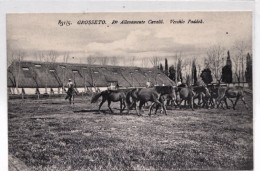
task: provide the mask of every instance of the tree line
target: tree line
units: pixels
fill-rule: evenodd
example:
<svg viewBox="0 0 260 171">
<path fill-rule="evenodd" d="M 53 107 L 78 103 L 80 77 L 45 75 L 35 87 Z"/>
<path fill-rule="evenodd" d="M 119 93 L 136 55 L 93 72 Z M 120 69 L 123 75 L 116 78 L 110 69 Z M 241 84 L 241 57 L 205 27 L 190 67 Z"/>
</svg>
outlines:
<svg viewBox="0 0 260 171">
<path fill-rule="evenodd" d="M 167 57 L 164 61 L 164 67 L 162 63 L 157 66 L 159 70 L 160 70 L 172 80 L 177 83 L 178 82 L 185 83 L 188 85 L 198 85 L 202 83 L 209 84 L 213 82 L 213 80 L 218 81 L 216 82 L 230 83 L 234 82 L 234 76 L 238 78 L 236 82 L 241 82 L 241 78 L 244 77 L 246 82 L 252 84 L 252 56 L 247 52 L 246 59 L 246 66 L 241 62 L 241 70 L 238 70 L 237 60 L 235 65 L 235 69 L 232 69 L 233 66 L 229 51 L 227 51 L 226 61 L 224 62 L 224 66 L 220 64 L 220 60 L 224 60 L 218 55 L 214 55 L 210 54 L 205 60 L 205 68 L 201 71 L 201 66 L 197 63 L 196 58 L 192 59 L 189 65 L 188 71 L 183 72 L 183 70 L 187 65 L 187 61 L 186 63 L 179 57 L 176 58 L 175 64 L 173 64 L 169 67 Z M 244 72 L 243 67 L 246 67 Z"/>
</svg>

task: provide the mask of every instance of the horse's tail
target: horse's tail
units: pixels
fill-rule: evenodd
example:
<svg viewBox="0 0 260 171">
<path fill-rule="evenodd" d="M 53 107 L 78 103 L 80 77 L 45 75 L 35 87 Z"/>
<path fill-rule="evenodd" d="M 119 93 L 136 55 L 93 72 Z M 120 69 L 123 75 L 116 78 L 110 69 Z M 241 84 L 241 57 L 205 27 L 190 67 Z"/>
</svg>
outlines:
<svg viewBox="0 0 260 171">
<path fill-rule="evenodd" d="M 133 89 L 132 91 L 131 89 L 131 91 L 127 92 L 126 97 L 126 102 L 129 107 L 131 104 L 130 98 L 132 94 Z"/>
<path fill-rule="evenodd" d="M 134 91 L 137 91 L 137 89 L 133 89 L 133 90 L 129 91 L 126 96 L 126 102 L 129 109 L 131 109 L 135 104 L 136 106 L 136 100 L 134 96 L 133 98 L 133 95 Z M 131 99 L 131 96 L 133 101 L 131 103 L 130 97 Z"/>
<path fill-rule="evenodd" d="M 99 98 L 102 94 L 102 92 L 96 94 L 92 97 L 91 102 L 92 103 L 96 103 Z"/>
</svg>

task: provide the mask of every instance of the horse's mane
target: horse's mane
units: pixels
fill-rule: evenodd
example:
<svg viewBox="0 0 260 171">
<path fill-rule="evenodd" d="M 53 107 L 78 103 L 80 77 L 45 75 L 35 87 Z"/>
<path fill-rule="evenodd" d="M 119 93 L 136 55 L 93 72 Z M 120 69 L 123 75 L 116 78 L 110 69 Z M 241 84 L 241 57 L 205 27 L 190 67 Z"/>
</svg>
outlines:
<svg viewBox="0 0 260 171">
<path fill-rule="evenodd" d="M 96 103 L 99 98 L 102 94 L 104 92 L 102 92 L 95 94 L 91 99 L 91 103 Z"/>
</svg>

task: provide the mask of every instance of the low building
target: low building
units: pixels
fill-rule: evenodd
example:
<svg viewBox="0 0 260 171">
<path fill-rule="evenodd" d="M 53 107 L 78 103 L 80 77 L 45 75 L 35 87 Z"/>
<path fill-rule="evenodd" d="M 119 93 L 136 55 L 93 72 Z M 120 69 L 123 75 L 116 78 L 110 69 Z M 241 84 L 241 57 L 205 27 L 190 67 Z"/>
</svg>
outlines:
<svg viewBox="0 0 260 171">
<path fill-rule="evenodd" d="M 63 89 L 66 88 L 66 84 L 69 78 L 75 83 L 75 85 L 79 92 L 102 90 L 106 89 L 111 86 L 115 86 L 121 88 L 146 87 L 146 83 L 149 81 L 154 85 L 174 85 L 175 83 L 171 80 L 162 72 L 156 68 L 125 67 L 121 66 L 113 66 L 105 65 L 107 66 L 95 65 L 82 64 L 60 63 L 51 63 L 31 61 L 21 61 L 23 62 L 14 61 L 8 68 L 8 83 L 9 93 L 14 94 L 18 94 L 22 93 L 31 94 L 42 93 L 40 94 L 48 93 L 46 94 L 55 93 L 64 93 Z"/>
</svg>

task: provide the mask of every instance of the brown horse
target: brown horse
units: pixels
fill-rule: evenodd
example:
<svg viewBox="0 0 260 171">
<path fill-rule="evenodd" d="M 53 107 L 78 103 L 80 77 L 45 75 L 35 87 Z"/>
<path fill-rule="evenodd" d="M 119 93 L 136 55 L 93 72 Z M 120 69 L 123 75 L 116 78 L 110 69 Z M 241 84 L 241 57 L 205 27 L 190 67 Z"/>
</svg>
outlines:
<svg viewBox="0 0 260 171">
<path fill-rule="evenodd" d="M 180 101 L 177 96 L 176 93 L 176 91 L 177 87 L 173 87 L 173 91 L 171 93 L 171 91 L 167 94 L 161 95 L 160 99 L 158 100 L 166 106 L 175 106 L 175 109 L 178 105 L 178 101 Z M 157 111 L 161 106 L 157 104 L 156 107 L 155 113 L 156 115 Z M 152 104 L 155 105 L 155 103 Z M 161 111 L 162 113 L 162 110 Z"/>
<path fill-rule="evenodd" d="M 103 104 L 107 101 L 108 101 L 108 107 L 112 114 L 113 112 L 110 106 L 111 104 L 111 102 L 116 102 L 120 101 L 120 112 L 121 114 L 124 109 L 125 109 L 126 105 L 125 106 L 126 92 L 128 91 L 124 90 L 107 90 L 103 91 L 99 93 L 98 93 L 92 97 L 91 102 L 92 103 L 96 103 L 100 96 L 101 97 L 102 95 L 102 100 L 100 104 L 99 105 L 99 113 L 100 111 L 100 110 Z M 124 106 L 122 109 L 122 105 Z"/>
<path fill-rule="evenodd" d="M 173 87 L 171 86 L 155 86 L 157 87 L 147 88 L 137 88 L 132 90 L 127 93 L 127 95 L 126 100 L 129 110 L 131 106 L 138 101 L 140 101 L 139 106 L 139 110 L 137 110 L 138 115 L 140 115 L 140 110 L 141 112 L 142 107 L 146 102 L 150 101 L 158 105 L 162 106 L 166 116 L 167 114 L 166 109 L 164 103 L 160 100 L 162 95 L 169 94 L 173 92 Z M 149 115 L 151 115 L 151 111 L 153 106 L 153 104 L 152 104 L 149 109 Z M 130 98 L 132 98 L 133 102 L 130 101 Z"/>
<path fill-rule="evenodd" d="M 193 86 L 192 89 L 193 87 L 193 91 L 195 94 L 193 98 L 193 100 L 198 99 L 198 105 L 200 108 L 203 103 L 203 107 L 205 106 L 209 108 L 209 106 L 208 102 L 211 96 L 211 95 L 207 87 L 205 86 Z M 194 101 L 193 103 L 195 104 Z"/>
<path fill-rule="evenodd" d="M 207 86 L 209 90 L 210 93 L 209 104 L 210 105 L 213 107 L 215 107 L 216 103 L 216 99 L 218 98 L 219 89 L 220 85 L 217 85 L 211 84 Z M 222 107 L 223 108 L 224 108 L 223 105 L 222 100 L 220 103 Z"/>
<path fill-rule="evenodd" d="M 179 96 L 180 100 L 180 101 L 178 105 L 180 106 L 184 99 L 185 101 L 185 105 L 186 107 L 186 103 L 187 101 L 190 106 L 192 110 L 194 110 L 193 105 L 193 100 L 195 93 L 193 92 L 193 88 L 191 87 L 181 87 L 177 86 L 179 87 L 176 89 L 176 93 L 177 99 Z"/>
<path fill-rule="evenodd" d="M 225 103 L 227 108 L 229 108 L 227 102 L 227 98 L 231 101 L 233 105 L 233 109 L 235 110 L 236 105 L 239 99 L 241 99 L 245 106 L 248 111 L 249 108 L 246 102 L 245 101 L 244 96 L 244 92 L 243 87 L 238 86 L 236 87 L 231 87 L 233 88 L 225 87 L 219 87 L 218 90 L 218 96 L 216 100 L 216 106 L 219 107 L 219 105 L 223 100 Z M 236 98 L 235 102 L 234 104 L 232 98 Z"/>
</svg>

